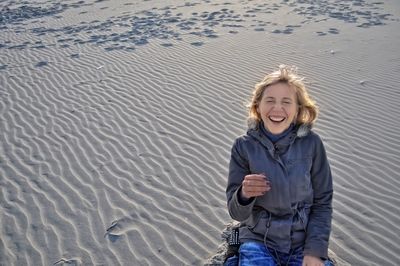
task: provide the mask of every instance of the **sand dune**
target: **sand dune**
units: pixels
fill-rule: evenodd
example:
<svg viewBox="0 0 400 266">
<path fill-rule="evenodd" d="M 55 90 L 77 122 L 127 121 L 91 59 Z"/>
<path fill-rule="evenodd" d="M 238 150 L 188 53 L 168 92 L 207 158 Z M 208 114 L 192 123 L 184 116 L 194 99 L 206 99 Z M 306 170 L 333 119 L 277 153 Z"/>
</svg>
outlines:
<svg viewBox="0 0 400 266">
<path fill-rule="evenodd" d="M 399 265 L 400 199 L 400 142 L 398 138 L 400 103 L 399 4 L 395 1 L 290 1 L 194 1 L 184 3 L 177 1 L 70 1 L 29 2 L 1 1 L 0 6 L 0 184 L 0 265 L 202 265 L 221 243 L 221 232 L 231 220 L 227 212 L 224 194 L 230 147 L 235 137 L 246 132 L 245 104 L 255 83 L 281 63 L 297 65 L 301 74 L 308 78 L 311 93 L 320 105 L 321 114 L 315 128 L 324 139 L 334 176 L 334 217 L 330 248 L 346 265 Z"/>
</svg>

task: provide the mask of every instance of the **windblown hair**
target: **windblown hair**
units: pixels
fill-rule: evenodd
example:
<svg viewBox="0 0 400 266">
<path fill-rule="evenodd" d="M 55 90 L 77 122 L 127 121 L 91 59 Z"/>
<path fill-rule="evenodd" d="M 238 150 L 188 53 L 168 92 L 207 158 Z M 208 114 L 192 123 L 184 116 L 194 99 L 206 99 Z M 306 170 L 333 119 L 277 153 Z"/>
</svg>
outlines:
<svg viewBox="0 0 400 266">
<path fill-rule="evenodd" d="M 293 66 L 280 65 L 278 70 L 271 73 L 264 77 L 264 79 L 259 83 L 255 85 L 251 101 L 248 105 L 248 124 L 251 125 L 258 124 L 261 120 L 260 114 L 258 113 L 257 108 L 262 98 L 264 92 L 268 86 L 281 82 L 286 83 L 294 89 L 297 97 L 298 112 L 296 120 L 296 124 L 305 124 L 312 125 L 316 121 L 318 114 L 318 108 L 315 101 L 311 99 L 307 92 L 304 82 L 303 83 L 304 78 L 297 75 L 297 68 Z"/>
</svg>

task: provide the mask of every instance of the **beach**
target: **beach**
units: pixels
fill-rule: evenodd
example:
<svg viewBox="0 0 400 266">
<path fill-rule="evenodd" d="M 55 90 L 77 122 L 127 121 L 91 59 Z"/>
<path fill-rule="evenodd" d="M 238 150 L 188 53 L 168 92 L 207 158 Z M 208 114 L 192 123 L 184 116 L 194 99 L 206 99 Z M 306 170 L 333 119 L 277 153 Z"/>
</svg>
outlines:
<svg viewBox="0 0 400 266">
<path fill-rule="evenodd" d="M 246 133 L 247 104 L 255 84 L 280 64 L 295 65 L 307 83 L 310 94 L 318 103 L 320 114 L 314 128 L 324 142 L 332 171 L 334 187 L 332 231 L 329 248 L 347 265 L 400 265 L 400 142 L 399 138 L 400 118 L 400 3 L 394 0 L 372 1 L 275 0 L 271 1 L 124 1 L 85 0 L 81 1 L 0 1 L 0 265 L 204 265 L 222 242 L 221 233 L 231 220 L 227 211 L 225 191 L 231 147 L 235 138 Z"/>
</svg>

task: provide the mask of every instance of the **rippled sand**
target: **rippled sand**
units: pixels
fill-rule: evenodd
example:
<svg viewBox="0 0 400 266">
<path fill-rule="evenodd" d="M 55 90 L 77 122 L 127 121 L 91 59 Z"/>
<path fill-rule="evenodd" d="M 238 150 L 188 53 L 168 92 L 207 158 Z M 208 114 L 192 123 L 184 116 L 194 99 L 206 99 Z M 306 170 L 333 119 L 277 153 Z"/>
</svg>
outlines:
<svg viewBox="0 0 400 266">
<path fill-rule="evenodd" d="M 191 1 L 184 4 L 180 1 L 51 1 L 45 3 L 4 1 L 0 5 L 0 265 L 203 265 L 222 242 L 221 234 L 226 224 L 231 221 L 226 209 L 225 188 L 230 148 L 235 137 L 246 132 L 246 102 L 255 83 L 281 63 L 298 65 L 300 74 L 307 76 L 310 92 L 320 105 L 321 114 L 315 128 L 324 141 L 334 176 L 334 217 L 330 248 L 344 263 L 355 265 L 399 265 L 400 214 L 400 145 L 398 130 L 400 126 L 400 57 L 399 4 L 395 1 L 273 1 Z"/>
</svg>

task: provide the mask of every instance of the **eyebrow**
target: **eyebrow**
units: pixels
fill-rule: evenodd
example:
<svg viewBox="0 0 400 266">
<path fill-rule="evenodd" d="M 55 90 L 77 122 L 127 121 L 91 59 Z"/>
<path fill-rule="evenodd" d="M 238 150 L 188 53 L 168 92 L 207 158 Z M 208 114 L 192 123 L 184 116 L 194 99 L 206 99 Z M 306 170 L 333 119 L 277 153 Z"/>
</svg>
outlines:
<svg viewBox="0 0 400 266">
<path fill-rule="evenodd" d="M 288 100 L 292 101 L 293 100 L 289 97 L 283 97 L 283 100 Z M 275 97 L 269 96 L 267 97 L 265 98 L 267 99 L 277 99 Z"/>
</svg>

